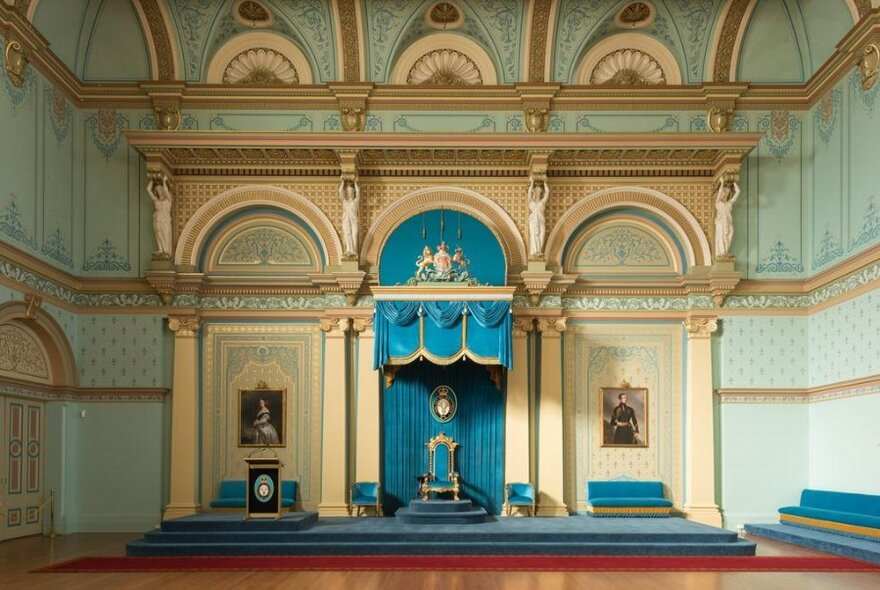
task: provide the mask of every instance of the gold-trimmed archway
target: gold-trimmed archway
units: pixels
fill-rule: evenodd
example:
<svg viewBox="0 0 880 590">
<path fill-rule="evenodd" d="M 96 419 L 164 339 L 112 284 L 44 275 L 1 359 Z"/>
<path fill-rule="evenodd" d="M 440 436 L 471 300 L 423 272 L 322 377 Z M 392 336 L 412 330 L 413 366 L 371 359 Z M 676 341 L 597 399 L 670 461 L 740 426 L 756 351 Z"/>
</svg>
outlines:
<svg viewBox="0 0 880 590">
<path fill-rule="evenodd" d="M 397 226 L 416 214 L 439 207 L 443 207 L 472 215 L 486 225 L 498 239 L 503 249 L 507 265 L 508 273 L 518 272 L 527 263 L 527 255 L 524 241 L 513 220 L 504 209 L 487 197 L 469 189 L 452 186 L 421 188 L 400 198 L 383 211 L 368 230 L 364 238 L 360 255 L 361 263 L 373 267 L 378 266 L 379 256 L 385 242 Z"/>
<path fill-rule="evenodd" d="M 339 265 L 342 257 L 342 246 L 341 241 L 330 220 L 319 208 L 306 198 L 292 191 L 274 186 L 252 185 L 243 185 L 229 190 L 217 195 L 199 208 L 183 228 L 176 247 L 174 259 L 175 264 L 197 266 L 199 254 L 212 230 L 229 215 L 241 210 L 258 206 L 268 206 L 284 210 L 294 214 L 303 219 L 316 233 L 328 265 Z"/>
<path fill-rule="evenodd" d="M 545 258 L 549 267 L 557 271 L 561 270 L 563 249 L 574 232 L 584 221 L 601 212 L 611 209 L 628 206 L 643 209 L 661 217 L 678 236 L 685 250 L 687 266 L 711 266 L 711 253 L 708 240 L 698 221 L 683 205 L 673 198 L 656 190 L 642 187 L 611 187 L 596 192 L 581 199 L 569 208 L 554 226 L 548 237 L 545 249 Z"/>
<path fill-rule="evenodd" d="M 26 332 L 35 338 L 45 350 L 51 385 L 60 386 L 76 386 L 77 382 L 76 364 L 74 354 L 68 339 L 63 330 L 54 318 L 42 309 L 37 309 L 30 319 L 28 315 L 28 305 L 23 302 L 11 302 L 0 306 L 0 326 L 12 325 Z"/>
</svg>

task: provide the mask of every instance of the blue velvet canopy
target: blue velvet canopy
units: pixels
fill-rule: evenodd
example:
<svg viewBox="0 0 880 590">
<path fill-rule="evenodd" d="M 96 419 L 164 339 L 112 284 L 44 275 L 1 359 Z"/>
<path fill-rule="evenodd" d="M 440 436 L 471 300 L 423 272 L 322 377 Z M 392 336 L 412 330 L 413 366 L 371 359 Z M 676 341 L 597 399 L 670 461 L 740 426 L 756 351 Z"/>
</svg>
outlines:
<svg viewBox="0 0 880 590">
<path fill-rule="evenodd" d="M 512 367 L 512 333 L 511 300 L 505 298 L 492 300 L 377 300 L 375 311 L 375 333 L 374 368 L 378 369 L 387 364 L 404 364 L 423 357 L 436 364 L 450 364 L 463 357 L 481 364 L 499 364 L 509 369 Z"/>
</svg>

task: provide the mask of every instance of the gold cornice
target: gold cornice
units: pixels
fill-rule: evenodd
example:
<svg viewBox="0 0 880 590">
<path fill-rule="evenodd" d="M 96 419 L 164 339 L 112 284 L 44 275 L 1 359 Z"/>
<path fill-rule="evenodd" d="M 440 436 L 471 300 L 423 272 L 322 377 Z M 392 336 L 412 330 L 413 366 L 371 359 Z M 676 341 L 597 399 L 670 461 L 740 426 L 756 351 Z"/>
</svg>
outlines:
<svg viewBox="0 0 880 590">
<path fill-rule="evenodd" d="M 793 400 L 799 398 L 805 401 L 814 401 L 814 398 L 819 398 L 828 394 L 839 392 L 844 394 L 848 391 L 880 386 L 880 375 L 871 375 L 871 376 L 841 381 L 825 385 L 803 388 L 722 388 L 716 389 L 716 393 L 722 400 L 727 397 L 740 397 L 751 398 L 756 401 L 760 401 L 770 398 L 789 398 Z"/>
<path fill-rule="evenodd" d="M 715 73 L 726 72 L 727 77 L 718 78 L 722 83 L 738 85 L 743 90 L 736 103 L 737 110 L 797 110 L 811 108 L 828 89 L 851 71 L 857 60 L 857 54 L 868 37 L 880 32 L 880 9 L 875 8 L 865 15 L 837 45 L 837 50 L 805 84 L 779 85 L 753 85 L 728 81 L 730 64 L 718 46 Z M 43 74 L 79 108 L 151 108 L 150 98 L 137 83 L 85 83 L 80 81 L 50 49 L 48 41 L 17 11 L 0 1 L 0 28 L 7 29 L 26 45 L 33 66 Z M 637 88 L 619 87 L 566 86 L 555 92 L 550 102 L 550 111 L 583 110 L 611 111 L 642 110 L 706 110 L 712 99 L 713 81 L 699 85 Z M 277 87 L 231 86 L 181 82 L 184 88 L 181 108 L 190 110 L 219 108 L 337 110 L 337 100 L 328 84 Z M 407 86 L 382 85 L 371 88 L 368 98 L 369 109 L 374 111 L 403 109 L 480 111 L 495 110 L 522 111 L 524 98 L 514 85 L 485 86 L 477 88 L 426 88 Z M 738 32 L 742 17 L 729 10 L 727 18 Z M 161 76 L 165 76 L 174 59 L 159 67 Z M 344 77 L 347 82 L 351 74 L 349 66 L 344 64 Z M 748 4 L 748 0 L 733 0 L 733 6 Z M 166 50 L 157 46 L 157 54 L 166 55 Z"/>
</svg>

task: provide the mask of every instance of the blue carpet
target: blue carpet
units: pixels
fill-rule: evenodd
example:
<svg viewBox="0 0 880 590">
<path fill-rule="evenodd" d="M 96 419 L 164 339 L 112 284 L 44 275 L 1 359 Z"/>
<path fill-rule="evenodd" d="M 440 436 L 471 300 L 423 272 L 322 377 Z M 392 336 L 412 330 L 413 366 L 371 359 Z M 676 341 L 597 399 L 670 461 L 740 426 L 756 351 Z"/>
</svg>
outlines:
<svg viewBox="0 0 880 590">
<path fill-rule="evenodd" d="M 820 551 L 880 564 L 880 542 L 846 536 L 788 524 L 746 524 L 745 529 L 748 533 L 780 541 L 799 545 Z"/>
<path fill-rule="evenodd" d="M 485 522 L 488 516 L 486 510 L 480 506 L 475 507 L 470 500 L 419 500 L 411 500 L 407 507 L 398 509 L 395 514 L 395 518 L 400 522 L 406 524 L 429 524 L 433 525 L 456 524 L 475 524 Z"/>
<path fill-rule="evenodd" d="M 286 530 L 284 525 L 301 526 L 303 520 L 242 521 L 240 515 L 203 514 L 165 522 L 161 528 L 147 533 L 143 539 L 130 543 L 127 547 L 127 556 L 209 555 L 697 555 L 710 556 L 755 555 L 755 543 L 738 539 L 734 532 L 676 518 L 663 519 L 570 517 L 566 518 L 487 518 L 486 522 L 464 526 L 452 524 L 430 525 L 405 524 L 394 518 L 318 518 L 310 528 Z"/>
</svg>

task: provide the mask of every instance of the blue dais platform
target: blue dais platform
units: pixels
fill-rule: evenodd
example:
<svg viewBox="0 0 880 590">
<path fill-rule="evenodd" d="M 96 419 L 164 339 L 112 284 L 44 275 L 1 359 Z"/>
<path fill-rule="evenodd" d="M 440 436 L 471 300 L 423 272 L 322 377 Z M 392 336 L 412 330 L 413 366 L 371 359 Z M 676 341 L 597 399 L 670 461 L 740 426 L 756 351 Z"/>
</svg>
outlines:
<svg viewBox="0 0 880 590">
<path fill-rule="evenodd" d="M 628 518 L 597 518 L 581 515 L 564 518 L 509 518 L 486 516 L 484 522 L 462 526 L 458 524 L 409 524 L 397 518 L 319 518 L 313 513 L 291 513 L 278 520 L 244 521 L 241 514 L 204 514 L 166 521 L 161 528 L 147 533 L 144 538 L 128 544 L 126 553 L 131 556 L 212 555 L 668 555 L 755 556 L 755 543 L 738 538 L 734 532 L 704 525 L 675 517 L 660 519 Z"/>
<path fill-rule="evenodd" d="M 486 510 L 481 507 L 475 507 L 470 500 L 448 500 L 439 499 L 435 500 L 411 500 L 408 507 L 398 509 L 394 517 L 404 524 L 432 524 L 436 525 L 449 524 L 475 524 L 485 522 L 487 515 Z"/>
</svg>

